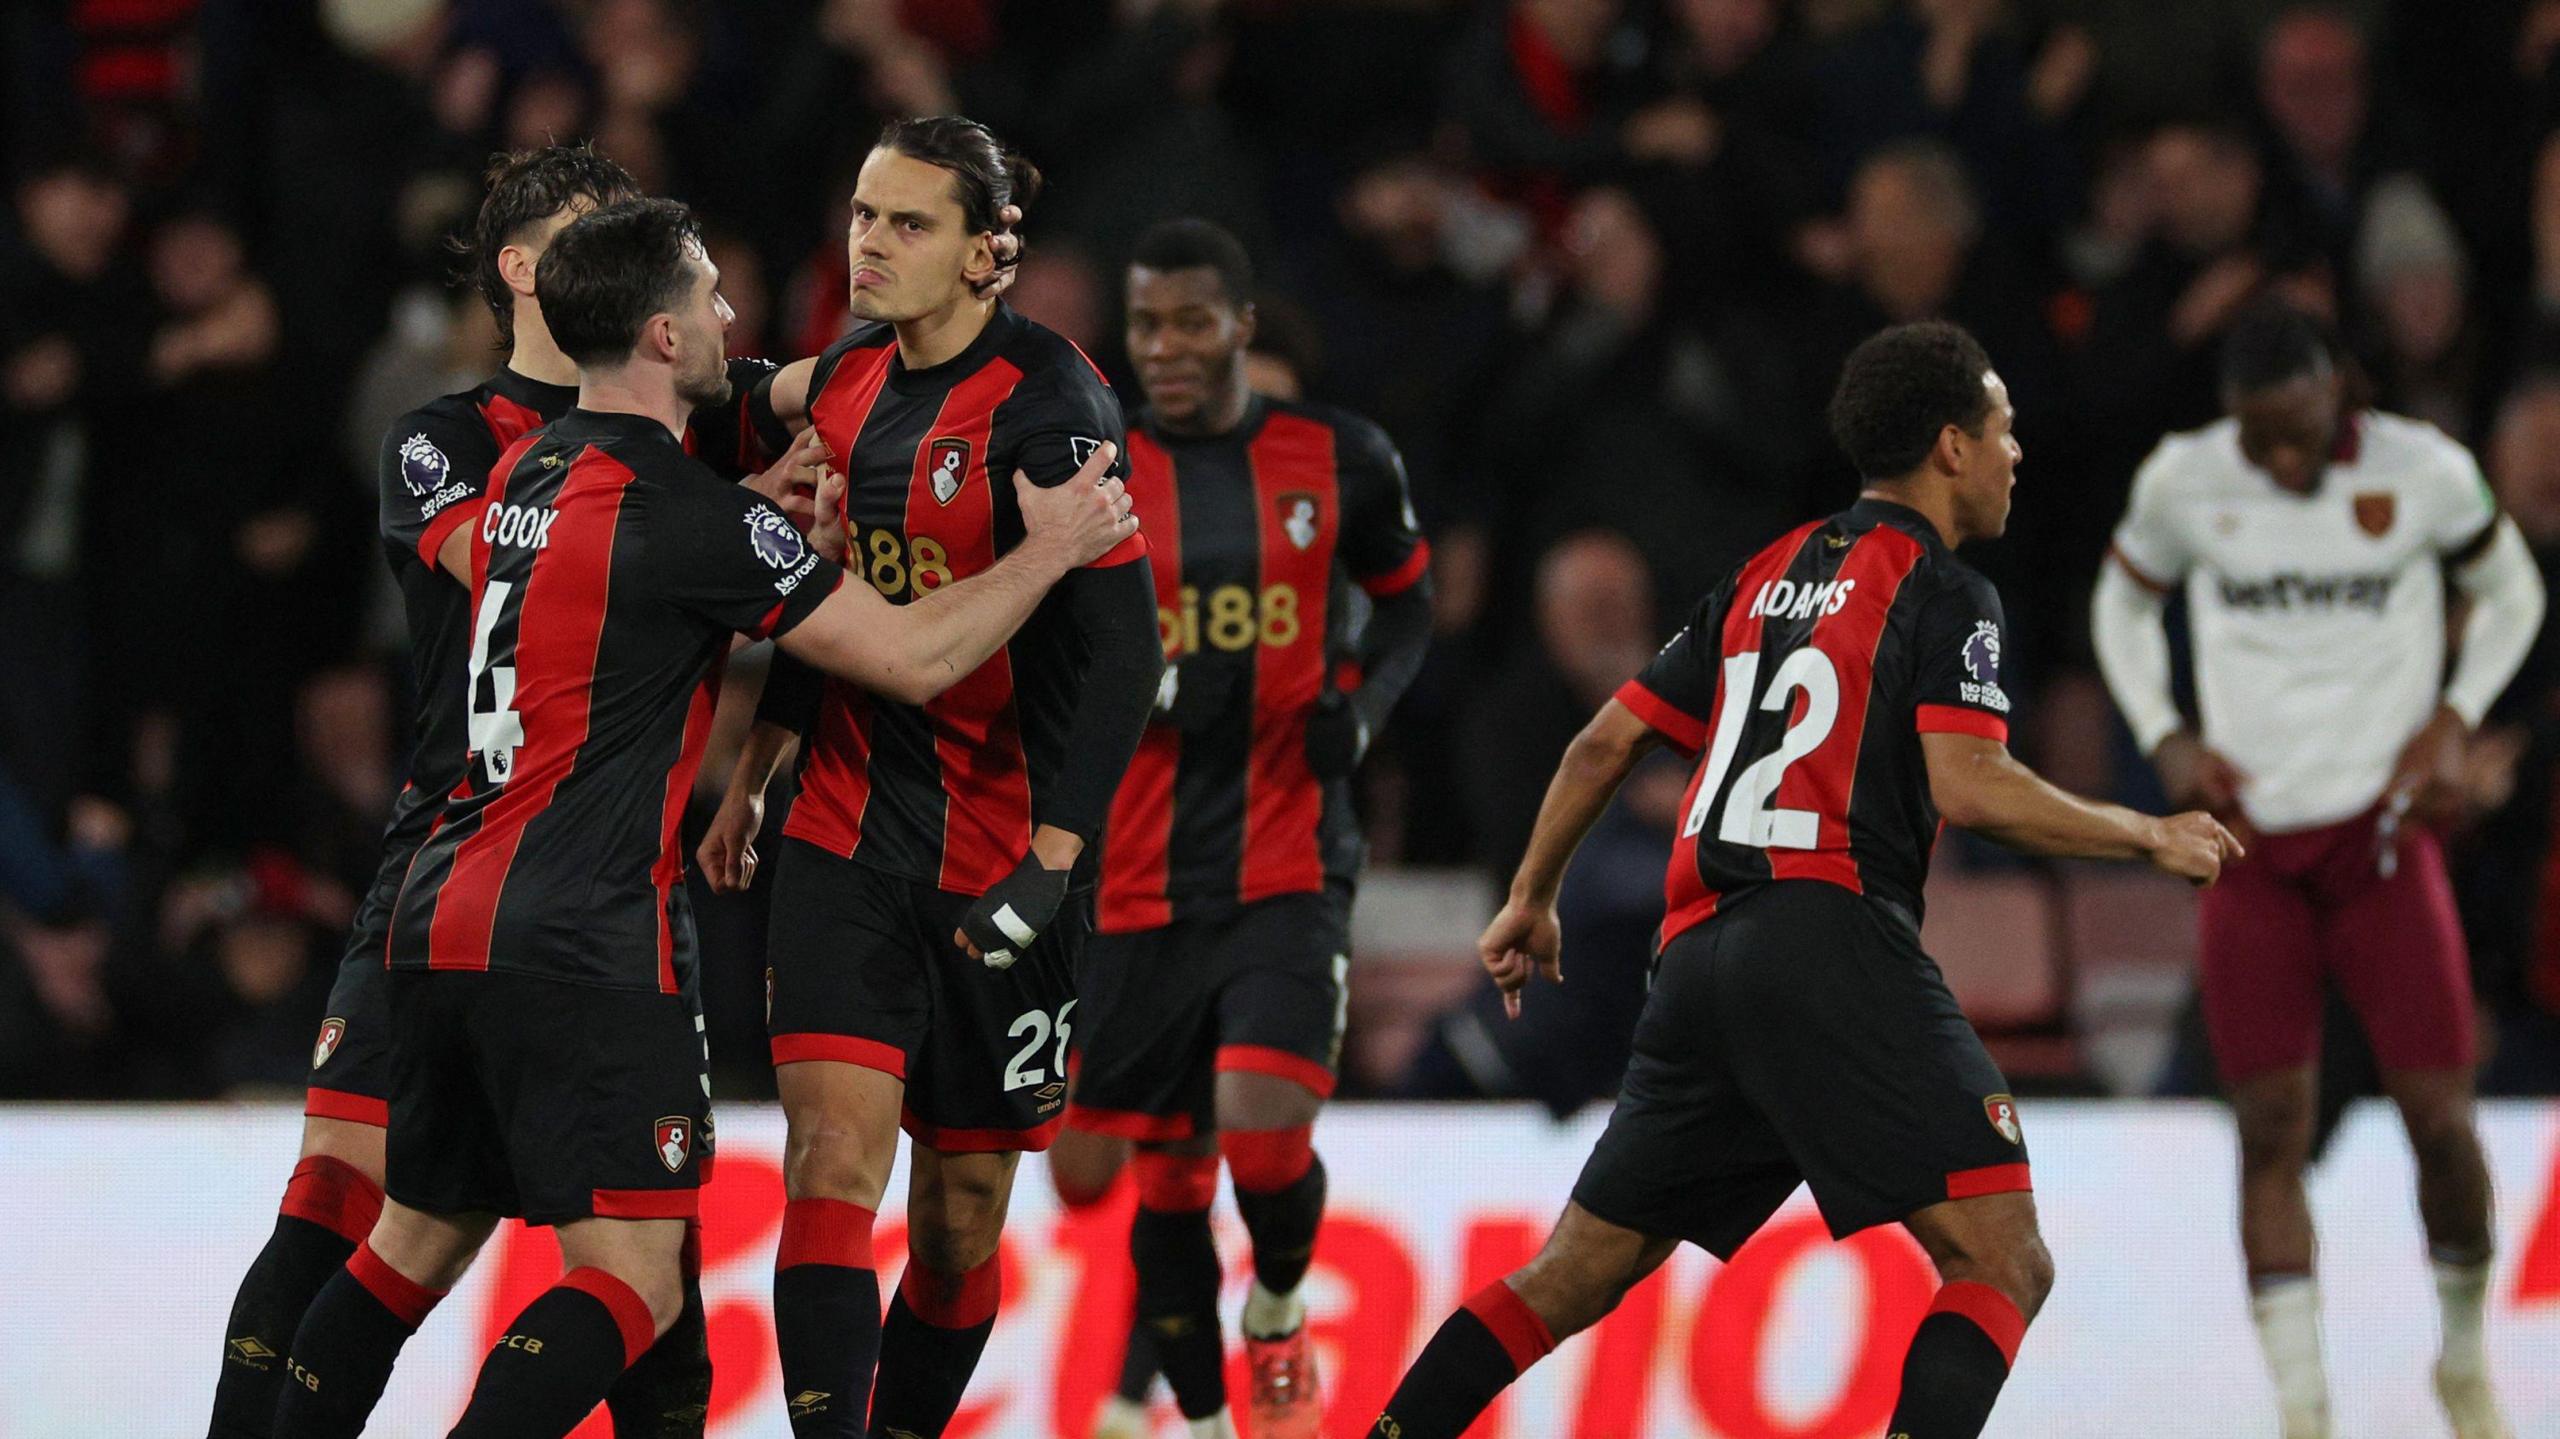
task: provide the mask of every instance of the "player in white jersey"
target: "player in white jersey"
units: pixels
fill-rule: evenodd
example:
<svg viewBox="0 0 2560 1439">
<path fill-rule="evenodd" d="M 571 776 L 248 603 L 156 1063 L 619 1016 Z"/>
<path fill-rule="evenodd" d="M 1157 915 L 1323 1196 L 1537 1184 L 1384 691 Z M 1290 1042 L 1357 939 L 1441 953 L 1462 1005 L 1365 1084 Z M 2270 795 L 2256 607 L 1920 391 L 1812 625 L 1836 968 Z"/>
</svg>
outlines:
<svg viewBox="0 0 2560 1439">
<path fill-rule="evenodd" d="M 2308 317 L 2269 306 L 2235 325 L 2222 358 L 2227 419 L 2164 439 L 2139 472 L 2092 607 L 2097 649 L 2109 686 L 2177 804 L 2198 804 L 2249 830 L 2250 854 L 2201 897 L 2200 981 L 2210 1042 L 2240 1130 L 2242 1236 L 2259 1332 L 2280 1398 L 2285 1439 L 2329 1436 L 2310 1216 L 2302 1179 L 2312 1145 L 2324 987 L 2334 984 L 2359 1015 L 2409 1135 L 2444 1323 L 2435 1384 L 2459 1439 L 2510 1439 L 2489 1386 L 2481 1338 L 2493 1235 L 2488 1177 L 2473 1123 L 2474 1015 L 2465 948 L 2433 823 L 2451 797 L 2461 742 L 2516 671 L 2539 628 L 2544 600 L 2538 573 L 2514 523 L 2500 515 L 2471 454 L 2431 425 L 2349 405 L 2324 332 Z M 2202 734 L 2186 727 L 2173 700 L 2163 598 L 2182 584 L 2187 599 Z M 2446 677 L 2446 575 L 2466 600 L 2457 659 Z"/>
</svg>

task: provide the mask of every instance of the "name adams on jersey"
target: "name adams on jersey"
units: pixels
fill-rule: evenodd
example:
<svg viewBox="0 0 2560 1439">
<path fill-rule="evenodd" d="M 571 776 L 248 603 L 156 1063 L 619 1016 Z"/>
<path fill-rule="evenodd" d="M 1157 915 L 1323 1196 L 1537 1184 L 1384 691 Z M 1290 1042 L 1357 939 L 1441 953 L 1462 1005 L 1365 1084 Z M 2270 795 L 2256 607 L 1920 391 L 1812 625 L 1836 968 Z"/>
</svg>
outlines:
<svg viewBox="0 0 2560 1439">
<path fill-rule="evenodd" d="M 1967 733 L 2005 741 L 2010 703 L 2001 683 L 2002 609 L 1992 585 L 1955 557 L 1925 518 L 1904 506 L 1867 498 L 1843 513 L 1801 528 L 1759 552 L 1697 607 L 1688 624 L 1616 698 L 1649 725 L 1690 753 L 1704 755 L 1686 794 L 1667 882 L 1664 944 L 1756 886 L 1783 879 L 1816 879 L 1899 905 L 1916 921 L 1938 824 L 1919 736 L 1929 732 Z"/>
</svg>

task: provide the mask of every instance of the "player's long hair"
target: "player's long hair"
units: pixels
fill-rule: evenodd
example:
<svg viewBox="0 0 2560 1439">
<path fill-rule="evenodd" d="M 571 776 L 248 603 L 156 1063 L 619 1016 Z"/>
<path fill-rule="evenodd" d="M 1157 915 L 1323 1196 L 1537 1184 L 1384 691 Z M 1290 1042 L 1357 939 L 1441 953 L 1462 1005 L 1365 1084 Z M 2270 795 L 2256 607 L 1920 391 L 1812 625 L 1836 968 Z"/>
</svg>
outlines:
<svg viewBox="0 0 2560 1439">
<path fill-rule="evenodd" d="M 512 347 L 514 294 L 498 269 L 498 253 L 530 228 L 571 204 L 583 201 L 591 208 L 601 208 L 642 195 L 638 182 L 625 168 L 596 150 L 591 142 L 584 141 L 494 155 L 485 174 L 485 197 L 468 231 L 453 238 L 449 246 L 460 262 L 456 278 L 470 281 L 494 316 L 503 342 Z"/>
<path fill-rule="evenodd" d="M 955 191 L 970 231 L 994 234 L 1010 233 L 998 220 L 998 212 L 1009 203 L 1027 213 L 1043 187 L 1042 173 L 1028 159 L 1006 147 L 985 125 L 965 117 L 948 115 L 895 120 L 884 127 L 875 147 L 941 167 L 955 178 Z M 995 259 L 999 271 L 1018 265 L 1025 246 Z"/>
</svg>

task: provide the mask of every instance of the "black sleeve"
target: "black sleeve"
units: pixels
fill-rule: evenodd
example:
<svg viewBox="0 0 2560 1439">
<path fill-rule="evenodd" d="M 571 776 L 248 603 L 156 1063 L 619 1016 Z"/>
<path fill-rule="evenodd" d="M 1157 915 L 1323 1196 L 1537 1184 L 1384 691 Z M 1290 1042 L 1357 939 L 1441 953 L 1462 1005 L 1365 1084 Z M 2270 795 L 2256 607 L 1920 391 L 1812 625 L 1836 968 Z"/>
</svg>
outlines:
<svg viewBox="0 0 2560 1439">
<path fill-rule="evenodd" d="M 1722 617 L 1735 580 L 1730 578 L 1719 589 L 1700 602 L 1683 628 L 1662 648 L 1644 670 L 1620 688 L 1615 698 L 1644 722 L 1687 753 L 1703 750 L 1720 680 Z"/>
<path fill-rule="evenodd" d="M 1423 665 L 1431 639 L 1433 616 L 1428 578 L 1377 601 L 1359 640 L 1361 680 L 1350 699 L 1368 734 L 1377 735 Z"/>
<path fill-rule="evenodd" d="M 1337 428 L 1337 466 L 1341 516 L 1338 552 L 1353 579 L 1374 597 L 1397 595 L 1421 582 L 1428 570 L 1429 552 L 1412 504 L 1403 460 L 1383 431 L 1364 420 L 1347 420 Z"/>
<path fill-rule="evenodd" d="M 698 409 L 690 416 L 687 451 L 725 479 L 735 480 L 759 472 L 788 447 L 787 433 L 783 447 L 768 450 L 767 440 L 756 414 L 756 395 L 765 388 L 778 368 L 772 361 L 735 356 L 726 362 L 731 394 L 723 403 Z M 765 415 L 770 416 L 768 394 Z"/>
<path fill-rule="evenodd" d="M 643 573 L 654 595 L 671 606 L 715 626 L 760 639 L 785 634 L 810 615 L 843 578 L 841 569 L 815 552 L 785 515 L 758 497 L 696 470 L 651 483 L 644 492 Z"/>
<path fill-rule="evenodd" d="M 455 526 L 479 511 L 500 451 L 486 424 L 472 411 L 440 402 L 405 414 L 385 435 L 377 466 L 381 536 L 387 544 L 417 555 L 432 568 L 436 552 Z"/>
<path fill-rule="evenodd" d="M 1923 601 L 1913 629 L 1915 725 L 1919 731 L 1972 733 L 2005 742 L 2011 702 L 2000 684 L 2005 618 L 1997 590 L 1983 577 L 1966 569 L 1954 575 Z"/>
<path fill-rule="evenodd" d="M 755 723 L 780 726 L 805 739 L 814 726 L 827 679 L 823 672 L 778 648 L 774 651 L 755 715 Z"/>
<path fill-rule="evenodd" d="M 1142 562 L 1073 571 L 1061 583 L 1076 630 L 1086 645 L 1087 662 L 1066 745 L 1067 762 L 1059 783 L 1035 797 L 1034 824 L 1059 827 L 1089 842 L 1099 830 L 1152 712 L 1164 664 L 1151 566 Z"/>
<path fill-rule="evenodd" d="M 771 389 L 777 370 L 767 372 L 750 387 L 743 403 L 746 420 L 752 427 L 764 452 L 777 456 L 786 452 L 795 436 L 772 410 Z"/>
<path fill-rule="evenodd" d="M 1008 405 L 1014 412 L 1007 416 L 1008 454 L 997 456 L 990 468 L 990 482 L 1009 490 L 1013 470 L 1023 471 L 1035 486 L 1052 487 L 1069 479 L 1099 445 L 1108 441 L 1121 449 L 1110 473 L 1125 479 L 1127 470 L 1125 422 L 1115 392 L 1077 355 L 1049 369 L 1037 386 Z"/>
</svg>

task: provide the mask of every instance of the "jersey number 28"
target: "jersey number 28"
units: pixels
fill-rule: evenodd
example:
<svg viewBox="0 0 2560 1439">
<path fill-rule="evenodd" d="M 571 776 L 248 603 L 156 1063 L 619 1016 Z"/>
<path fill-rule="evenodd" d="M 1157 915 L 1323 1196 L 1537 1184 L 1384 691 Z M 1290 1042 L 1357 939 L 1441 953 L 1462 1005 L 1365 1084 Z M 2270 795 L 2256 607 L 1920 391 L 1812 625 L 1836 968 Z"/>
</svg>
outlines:
<svg viewBox="0 0 2560 1439">
<path fill-rule="evenodd" d="M 1803 714 L 1783 732 L 1776 749 L 1755 759 L 1735 778 L 1715 835 L 1723 842 L 1759 848 L 1813 849 L 1819 844 L 1820 816 L 1812 810 L 1777 808 L 1772 802 L 1787 767 L 1815 751 L 1831 734 L 1838 716 L 1840 687 L 1834 662 L 1823 651 L 1807 646 L 1792 653 L 1775 669 L 1758 709 L 1786 714 L 1799 690 L 1806 698 Z M 1683 827 L 1683 838 L 1696 836 L 1706 827 L 1713 804 L 1737 756 L 1748 710 L 1752 709 L 1761 654 L 1753 650 L 1724 658 L 1721 679 L 1722 703 L 1705 768 Z"/>
</svg>

